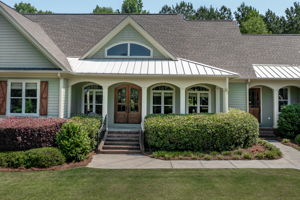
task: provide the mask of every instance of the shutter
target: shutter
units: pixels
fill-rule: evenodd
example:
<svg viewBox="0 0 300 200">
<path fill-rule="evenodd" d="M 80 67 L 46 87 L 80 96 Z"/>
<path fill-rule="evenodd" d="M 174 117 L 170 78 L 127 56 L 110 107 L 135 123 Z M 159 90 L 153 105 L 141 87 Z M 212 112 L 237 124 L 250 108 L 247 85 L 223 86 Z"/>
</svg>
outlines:
<svg viewBox="0 0 300 200">
<path fill-rule="evenodd" d="M 44 115 L 43 116 L 48 114 L 48 82 L 46 81 L 41 81 L 40 86 L 40 115 Z"/>
<path fill-rule="evenodd" d="M 6 107 L 7 91 L 7 81 L 0 81 L 0 115 L 5 115 L 6 113 Z"/>
</svg>

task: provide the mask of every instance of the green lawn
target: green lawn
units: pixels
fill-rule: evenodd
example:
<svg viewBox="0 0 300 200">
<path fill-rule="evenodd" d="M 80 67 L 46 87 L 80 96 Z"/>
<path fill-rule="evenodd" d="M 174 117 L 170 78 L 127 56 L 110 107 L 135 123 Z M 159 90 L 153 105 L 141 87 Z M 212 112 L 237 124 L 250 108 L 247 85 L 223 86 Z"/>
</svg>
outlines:
<svg viewBox="0 0 300 200">
<path fill-rule="evenodd" d="M 83 200 L 87 199 L 124 200 L 150 200 L 168 200 L 185 199 L 190 200 L 197 199 L 228 199 L 232 200 L 236 199 L 240 200 L 249 199 L 268 199 L 272 200 L 279 199 L 300 199 L 300 171 L 294 170 L 252 169 L 241 169 L 179 170 L 105 170 L 82 168 L 59 171 L 29 172 L 0 172 L 0 199 L 28 199 L 32 200 L 37 199 L 78 199 Z"/>
</svg>

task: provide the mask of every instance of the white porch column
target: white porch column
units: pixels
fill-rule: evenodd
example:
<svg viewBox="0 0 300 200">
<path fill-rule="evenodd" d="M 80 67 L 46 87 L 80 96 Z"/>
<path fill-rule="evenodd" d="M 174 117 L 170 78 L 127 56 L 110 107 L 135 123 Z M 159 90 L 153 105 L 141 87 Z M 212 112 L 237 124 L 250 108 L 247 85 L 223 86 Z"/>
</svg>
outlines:
<svg viewBox="0 0 300 200">
<path fill-rule="evenodd" d="M 142 121 L 144 121 L 145 116 L 146 118 L 147 112 L 147 87 L 142 87 L 142 109 L 141 107 L 142 111 Z"/>
<path fill-rule="evenodd" d="M 67 117 L 70 118 L 71 116 L 71 104 L 72 100 L 71 102 L 72 94 L 72 87 L 70 84 L 68 87 L 68 108 Z"/>
<path fill-rule="evenodd" d="M 65 97 L 65 91 L 64 80 L 65 79 L 61 78 L 59 80 L 59 118 L 64 118 L 64 111 L 65 107 L 64 109 Z"/>
<path fill-rule="evenodd" d="M 229 81 L 227 77 L 226 80 L 225 87 L 223 89 L 223 112 L 226 112 L 224 113 L 228 112 L 229 108 L 227 107 L 229 107 L 228 102 L 228 86 L 229 82 L 228 84 Z"/>
<path fill-rule="evenodd" d="M 107 85 L 103 85 L 102 88 L 103 94 L 102 109 L 102 114 L 103 120 L 104 118 L 108 113 L 108 87 Z"/>
<path fill-rule="evenodd" d="M 215 110 L 216 108 L 216 113 L 219 113 L 220 111 L 220 88 L 218 87 L 216 87 L 215 92 L 216 103 L 216 107 Z"/>
<path fill-rule="evenodd" d="M 184 87 L 180 87 L 180 114 L 186 114 L 186 88 Z"/>
<path fill-rule="evenodd" d="M 277 128 L 278 117 L 279 113 L 279 107 L 278 92 L 279 90 L 274 88 L 273 91 L 273 107 L 274 105 L 273 110 L 273 127 L 276 128 Z"/>
</svg>

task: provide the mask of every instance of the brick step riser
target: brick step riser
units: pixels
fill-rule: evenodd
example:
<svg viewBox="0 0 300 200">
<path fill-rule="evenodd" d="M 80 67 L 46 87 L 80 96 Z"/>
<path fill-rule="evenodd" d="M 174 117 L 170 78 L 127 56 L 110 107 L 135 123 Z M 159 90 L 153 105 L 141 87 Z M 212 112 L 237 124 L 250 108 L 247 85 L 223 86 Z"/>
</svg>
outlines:
<svg viewBox="0 0 300 200">
<path fill-rule="evenodd" d="M 108 134 L 107 137 L 139 137 L 139 135 L 136 135 L 134 134 L 135 135 L 131 134 L 133 135 L 119 134 Z"/>
<path fill-rule="evenodd" d="M 123 131 L 125 132 L 115 131 L 108 131 L 108 134 L 121 134 L 130 135 L 134 134 L 135 135 L 139 135 L 139 132 L 131 132 Z"/>
<path fill-rule="evenodd" d="M 140 151 L 135 150 L 131 151 L 115 151 L 105 150 L 100 152 L 103 154 L 137 154 L 142 152 Z"/>
<path fill-rule="evenodd" d="M 119 148 L 112 147 L 108 147 L 104 146 L 103 149 L 106 150 L 140 150 L 140 148 L 138 147 L 117 147 Z"/>
<path fill-rule="evenodd" d="M 105 145 L 130 145 L 139 146 L 139 142 L 137 141 L 133 142 L 135 141 L 131 142 L 117 141 L 105 141 Z"/>
<path fill-rule="evenodd" d="M 110 140 L 121 141 L 126 140 L 135 141 L 139 141 L 139 138 L 137 137 L 107 137 L 106 140 Z"/>
</svg>

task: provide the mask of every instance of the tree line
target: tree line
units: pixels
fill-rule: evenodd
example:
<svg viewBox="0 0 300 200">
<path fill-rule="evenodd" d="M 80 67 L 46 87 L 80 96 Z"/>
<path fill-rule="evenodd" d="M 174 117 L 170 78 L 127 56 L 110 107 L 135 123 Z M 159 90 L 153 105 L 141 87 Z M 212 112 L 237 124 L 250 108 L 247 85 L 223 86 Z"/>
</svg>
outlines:
<svg viewBox="0 0 300 200">
<path fill-rule="evenodd" d="M 292 6 L 285 9 L 285 16 L 279 16 L 270 9 L 263 14 L 259 13 L 257 9 L 244 3 L 241 4 L 234 13 L 229 7 L 221 6 L 220 8 L 200 6 L 199 8 L 194 8 L 192 3 L 182 1 L 173 5 L 166 5 L 162 7 L 159 13 L 164 14 L 179 14 L 183 15 L 185 19 L 190 20 L 236 20 L 239 25 L 241 33 L 250 34 L 300 34 L 300 2 L 294 2 Z M 97 5 L 92 12 L 95 14 L 111 14 L 115 13 L 136 14 L 149 14 L 149 11 L 143 9 L 143 4 L 142 0 L 124 0 L 121 6 L 121 9 L 114 10 L 110 7 L 104 7 Z M 53 13 L 50 11 L 43 11 L 37 9 L 29 3 L 24 3 L 22 2 L 14 5 L 15 8 L 18 12 L 26 14 L 31 13 Z"/>
</svg>

